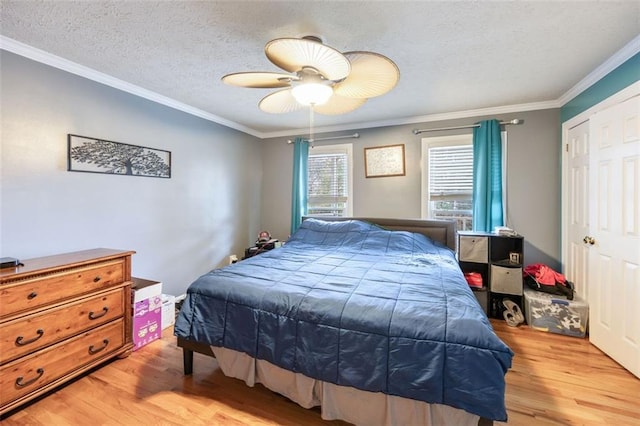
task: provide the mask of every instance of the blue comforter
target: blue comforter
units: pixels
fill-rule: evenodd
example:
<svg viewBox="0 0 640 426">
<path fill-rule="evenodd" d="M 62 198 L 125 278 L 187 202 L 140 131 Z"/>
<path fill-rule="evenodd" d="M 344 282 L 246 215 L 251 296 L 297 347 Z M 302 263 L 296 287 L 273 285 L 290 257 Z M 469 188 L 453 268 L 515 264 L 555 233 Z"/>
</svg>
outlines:
<svg viewBox="0 0 640 426">
<path fill-rule="evenodd" d="M 452 406 L 494 420 L 506 421 L 504 376 L 511 363 L 513 353 L 496 335 L 465 281 L 452 251 L 419 234 L 385 230 L 368 223 L 359 221 L 331 222 L 307 218 L 284 246 L 224 268 L 214 270 L 197 279 L 190 287 L 175 326 L 175 335 L 187 339 L 240 351 L 309 377 L 355 388 Z"/>
</svg>

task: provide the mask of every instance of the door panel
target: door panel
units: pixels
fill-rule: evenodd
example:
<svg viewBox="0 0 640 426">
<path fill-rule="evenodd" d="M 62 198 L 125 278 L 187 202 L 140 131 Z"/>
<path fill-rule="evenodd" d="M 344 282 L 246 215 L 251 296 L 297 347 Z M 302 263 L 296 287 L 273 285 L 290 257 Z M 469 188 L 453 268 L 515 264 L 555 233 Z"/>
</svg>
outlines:
<svg viewBox="0 0 640 426">
<path fill-rule="evenodd" d="M 589 187 L 596 189 L 589 202 L 590 226 L 589 236 L 594 239 L 589 248 L 589 265 L 590 341 L 634 374 L 640 378 L 640 286 L 640 131 L 640 97 L 636 96 L 597 113 L 590 118 Z"/>
<path fill-rule="evenodd" d="M 623 204 L 622 208 L 623 218 L 623 234 L 637 236 L 640 234 L 639 230 L 640 226 L 638 219 L 638 210 L 640 203 L 638 192 L 640 189 L 640 167 L 638 157 L 633 158 L 625 158 L 623 161 Z"/>
<path fill-rule="evenodd" d="M 574 283 L 576 292 L 584 298 L 588 300 L 587 271 L 589 247 L 582 239 L 589 234 L 589 122 L 586 121 L 569 130 L 567 146 L 568 156 L 568 174 L 570 193 L 567 216 L 569 220 L 568 245 L 569 267 L 565 272 L 567 279 Z"/>
</svg>

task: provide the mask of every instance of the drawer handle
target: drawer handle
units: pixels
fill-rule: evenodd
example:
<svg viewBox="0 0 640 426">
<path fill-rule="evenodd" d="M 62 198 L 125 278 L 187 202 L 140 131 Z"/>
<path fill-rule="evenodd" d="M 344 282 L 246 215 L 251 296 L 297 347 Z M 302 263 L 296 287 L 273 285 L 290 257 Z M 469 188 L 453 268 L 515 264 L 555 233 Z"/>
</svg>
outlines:
<svg viewBox="0 0 640 426">
<path fill-rule="evenodd" d="M 88 315 L 88 316 L 90 320 L 94 320 L 102 317 L 107 314 L 108 310 L 108 306 L 107 308 L 106 306 L 102 308 L 102 313 L 96 315 L 93 311 L 90 311 Z"/>
<path fill-rule="evenodd" d="M 23 336 L 18 336 L 15 341 L 16 345 L 21 346 L 23 346 L 34 342 L 41 338 L 44 334 L 44 330 L 43 329 L 39 329 L 35 332 L 38 334 L 34 338 L 25 341 Z"/>
<path fill-rule="evenodd" d="M 30 300 L 35 299 L 33 298 L 37 297 L 37 293 L 36 292 L 32 292 L 26 297 Z"/>
<path fill-rule="evenodd" d="M 44 373 L 44 369 L 42 368 L 38 368 L 37 371 L 38 375 L 35 377 L 25 382 L 23 382 L 24 378 L 20 376 L 16 379 L 15 384 L 18 387 L 25 387 L 30 385 L 34 383 L 39 379 L 41 378 Z"/>
<path fill-rule="evenodd" d="M 100 276 L 96 276 L 93 280 L 94 283 L 96 283 L 100 281 L 101 279 L 101 277 Z"/>
<path fill-rule="evenodd" d="M 100 347 L 96 349 L 94 349 L 94 345 L 91 345 L 88 350 L 91 355 L 95 354 L 105 349 L 108 345 L 109 344 L 109 340 L 108 339 L 104 339 L 103 342 L 103 346 Z"/>
</svg>

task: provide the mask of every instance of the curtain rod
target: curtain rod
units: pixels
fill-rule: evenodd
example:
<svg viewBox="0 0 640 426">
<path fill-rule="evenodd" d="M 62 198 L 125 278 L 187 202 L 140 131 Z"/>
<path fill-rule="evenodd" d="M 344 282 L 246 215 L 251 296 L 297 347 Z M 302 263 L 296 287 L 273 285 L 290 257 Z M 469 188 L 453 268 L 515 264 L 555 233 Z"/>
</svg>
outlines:
<svg viewBox="0 0 640 426">
<path fill-rule="evenodd" d="M 412 132 L 417 135 L 424 132 L 428 132 L 449 130 L 453 130 L 473 128 L 480 127 L 480 123 L 474 123 L 476 124 L 468 125 L 458 126 L 438 128 L 428 129 L 414 129 Z M 514 119 L 509 121 L 500 121 L 499 124 L 502 125 L 519 125 L 524 123 L 524 119 Z"/>
<path fill-rule="evenodd" d="M 319 138 L 309 139 L 308 142 L 312 142 L 327 140 L 337 139 L 352 138 L 358 138 L 360 137 L 359 133 L 355 133 L 351 135 L 335 136 L 331 137 Z M 288 145 L 289 144 L 293 144 L 293 140 L 287 140 Z"/>
</svg>

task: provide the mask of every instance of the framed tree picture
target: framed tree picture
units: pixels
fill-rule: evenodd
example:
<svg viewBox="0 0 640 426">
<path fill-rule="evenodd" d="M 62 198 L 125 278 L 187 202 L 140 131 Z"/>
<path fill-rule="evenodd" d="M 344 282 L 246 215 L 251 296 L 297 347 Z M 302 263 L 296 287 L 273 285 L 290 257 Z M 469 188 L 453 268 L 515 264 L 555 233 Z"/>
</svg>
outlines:
<svg viewBox="0 0 640 426">
<path fill-rule="evenodd" d="M 405 175 L 405 144 L 397 144 L 368 148 L 364 148 L 365 152 L 365 172 L 366 178 L 380 177 L 401 176 Z"/>
<path fill-rule="evenodd" d="M 171 152 L 157 149 L 76 135 L 68 134 L 68 171 L 111 174 L 150 177 L 171 178 Z"/>
</svg>

